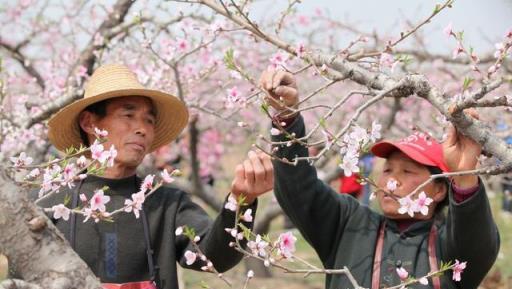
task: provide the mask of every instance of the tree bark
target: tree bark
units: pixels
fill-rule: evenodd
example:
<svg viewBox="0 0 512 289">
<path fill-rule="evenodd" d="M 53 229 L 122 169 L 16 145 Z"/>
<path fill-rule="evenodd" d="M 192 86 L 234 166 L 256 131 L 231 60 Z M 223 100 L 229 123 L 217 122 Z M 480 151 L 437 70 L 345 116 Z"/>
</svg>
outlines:
<svg viewBox="0 0 512 289">
<path fill-rule="evenodd" d="M 64 237 L 47 217 L 42 210 L 29 200 L 26 190 L 21 189 L 8 179 L 4 171 L 0 171 L 0 233 L 0 252 L 8 258 L 11 269 L 19 280 L 6 280 L 0 284 L 0 288 L 35 288 L 64 289 L 69 288 L 100 289 L 102 285 L 85 263 L 71 248 Z"/>
</svg>

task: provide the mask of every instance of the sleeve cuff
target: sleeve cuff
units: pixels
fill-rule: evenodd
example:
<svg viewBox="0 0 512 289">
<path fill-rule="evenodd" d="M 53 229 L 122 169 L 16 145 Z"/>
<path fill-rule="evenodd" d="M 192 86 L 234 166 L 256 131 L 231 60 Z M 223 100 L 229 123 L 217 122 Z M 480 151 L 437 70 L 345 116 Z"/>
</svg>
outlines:
<svg viewBox="0 0 512 289">
<path fill-rule="evenodd" d="M 470 188 L 466 188 L 464 189 L 457 186 L 452 182 L 451 186 L 452 186 L 454 200 L 458 203 L 460 203 L 468 199 L 474 195 L 479 189 L 480 185 L 480 178 L 476 186 Z"/>
</svg>

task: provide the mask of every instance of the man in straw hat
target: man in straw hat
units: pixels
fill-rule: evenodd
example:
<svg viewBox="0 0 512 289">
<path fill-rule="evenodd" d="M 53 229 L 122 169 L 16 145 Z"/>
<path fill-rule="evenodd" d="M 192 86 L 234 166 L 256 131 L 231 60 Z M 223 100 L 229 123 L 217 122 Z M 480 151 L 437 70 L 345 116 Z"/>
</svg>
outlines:
<svg viewBox="0 0 512 289">
<path fill-rule="evenodd" d="M 73 248 L 101 280 L 106 288 L 115 288 L 113 284 L 125 283 L 123 288 L 178 288 L 176 262 L 185 267 L 199 270 L 207 264 L 198 258 L 195 262 L 189 250 L 195 252 L 192 244 L 187 237 L 175 233 L 178 228 L 185 225 L 192 228 L 200 238 L 199 247 L 220 273 L 236 265 L 243 256 L 228 246 L 233 239 L 224 229 L 234 227 L 235 213 L 224 208 L 213 223 L 206 213 L 183 192 L 169 187 L 161 187 L 145 200 L 139 219 L 132 214 L 118 214 L 113 216 L 114 222 L 84 222 L 83 215 L 72 215 L 69 221 L 54 220 L 59 230 L 64 233 Z M 108 140 L 103 144 L 107 150 L 112 144 L 118 152 L 112 167 L 107 168 L 103 176 L 90 175 L 72 190 L 65 191 L 43 200 L 40 205 L 47 208 L 64 202 L 65 198 L 71 198 L 71 208 L 77 207 L 79 200 L 85 196 L 90 201 L 94 191 L 107 185 L 110 200 L 107 205 L 107 210 L 123 208 L 126 200 L 140 189 L 141 180 L 135 174 L 145 155 L 175 139 L 187 124 L 188 114 L 185 104 L 173 96 L 159 91 L 146 89 L 137 80 L 136 76 L 127 67 L 120 65 L 104 65 L 96 70 L 89 80 L 85 90 L 84 98 L 69 105 L 53 116 L 49 122 L 49 139 L 56 148 L 62 151 L 70 147 L 78 147 L 82 144 L 89 145 L 94 141 L 95 128 L 108 131 Z M 248 207 L 255 211 L 257 196 L 269 190 L 273 184 L 272 174 L 266 175 L 267 181 L 254 187 L 254 178 L 265 178 L 257 168 L 263 165 L 272 167 L 268 158 L 254 163 L 248 160 L 238 167 L 230 192 L 236 197 L 244 193 Z"/>
</svg>

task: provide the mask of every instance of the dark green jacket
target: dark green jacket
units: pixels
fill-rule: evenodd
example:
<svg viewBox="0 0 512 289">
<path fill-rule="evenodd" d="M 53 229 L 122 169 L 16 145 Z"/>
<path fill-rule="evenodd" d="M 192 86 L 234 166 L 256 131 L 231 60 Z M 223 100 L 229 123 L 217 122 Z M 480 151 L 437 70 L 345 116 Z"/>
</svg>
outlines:
<svg viewBox="0 0 512 289">
<path fill-rule="evenodd" d="M 213 223 L 204 210 L 194 203 L 186 193 L 170 187 L 162 187 L 145 200 L 144 207 L 150 228 L 151 244 L 159 271 L 161 288 L 172 289 L 178 288 L 176 261 L 183 267 L 199 270 L 205 264 L 198 260 L 191 266 L 186 266 L 184 254 L 187 249 L 195 252 L 189 239 L 182 235 L 175 237 L 176 227 L 185 225 L 195 229 L 196 235 L 201 236 L 200 247 L 218 271 L 223 272 L 235 266 L 243 256 L 227 245 L 234 239 L 223 228 L 233 228 L 235 219 L 234 212 L 223 209 Z M 75 250 L 103 283 L 121 283 L 146 280 L 150 279 L 144 239 L 144 232 L 141 218 L 136 219 L 133 213 L 121 213 L 114 216 L 114 222 L 103 221 L 96 223 L 92 219 L 83 224 L 84 216 L 78 216 L 76 220 L 76 240 L 74 246 Z M 132 177 L 116 180 L 92 176 L 87 176 L 80 190 L 90 199 L 94 190 L 108 185 L 110 189 L 104 193 L 112 198 L 106 206 L 108 211 L 123 207 L 126 198 L 131 199 L 131 195 L 139 189 L 134 185 L 141 180 Z M 71 198 L 72 192 L 67 189 L 38 204 L 44 208 L 63 202 L 65 197 Z M 70 240 L 70 221 L 55 220 L 57 228 Z M 255 213 L 255 202 L 252 209 Z"/>
<path fill-rule="evenodd" d="M 274 160 L 275 180 L 275 192 L 277 199 L 284 210 L 317 253 L 326 269 L 341 269 L 346 265 L 362 287 L 371 288 L 372 270 L 379 227 L 383 220 L 387 222 L 382 256 L 380 286 L 398 285 L 400 281 L 395 269 L 398 260 L 411 275 L 420 277 L 426 275 L 430 270 L 428 255 L 428 237 L 433 221 L 418 221 L 401 234 L 396 223 L 373 211 L 366 206 L 360 205 L 356 199 L 336 192 L 317 178 L 315 168 L 302 160 L 296 167 Z M 481 185 L 477 193 L 462 203 L 455 203 L 452 197 L 451 187 L 448 215 L 437 222 L 439 235 L 436 244 L 436 254 L 439 261 L 467 261 L 467 268 L 462 274 L 462 282 L 453 282 L 451 271 L 440 278 L 442 289 L 455 288 L 476 289 L 494 262 L 499 250 L 499 235 L 493 219 L 484 187 Z M 292 160 L 297 156 L 302 157 L 308 155 L 308 149 L 296 143 L 291 146 L 280 146 L 277 152 L 279 156 Z M 353 288 L 345 275 L 326 275 L 326 288 L 333 289 Z M 287 129 L 290 133 L 294 132 L 298 138 L 305 135 L 305 127 L 302 117 L 298 117 Z M 287 141 L 284 135 L 273 136 L 274 141 Z M 429 287 L 417 284 L 411 288 L 433 288 L 429 279 Z"/>
</svg>

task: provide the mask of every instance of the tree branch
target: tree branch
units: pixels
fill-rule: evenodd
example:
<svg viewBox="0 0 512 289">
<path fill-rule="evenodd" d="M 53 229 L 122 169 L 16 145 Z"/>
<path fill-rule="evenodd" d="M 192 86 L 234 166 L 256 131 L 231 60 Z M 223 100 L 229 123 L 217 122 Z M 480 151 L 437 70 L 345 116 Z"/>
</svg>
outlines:
<svg viewBox="0 0 512 289">
<path fill-rule="evenodd" d="M 35 78 L 38 85 L 44 92 L 45 89 L 45 82 L 43 78 L 35 68 L 32 64 L 32 62 L 19 50 L 24 46 L 25 42 L 23 42 L 15 47 L 1 40 L 0 37 L 0 47 L 2 47 L 9 52 L 14 59 L 18 61 L 24 70 L 31 76 Z"/>
<path fill-rule="evenodd" d="M 484 150 L 496 157 L 506 164 L 510 171 L 512 168 L 512 156 L 505 142 L 493 135 L 492 131 L 486 127 L 479 121 L 471 118 L 462 113 L 457 113 L 451 114 L 449 110 L 450 105 L 449 98 L 445 96 L 436 89 L 432 87 L 426 77 L 422 75 L 409 75 L 409 81 L 402 89 L 398 89 L 387 95 L 387 97 L 406 97 L 415 94 L 429 101 L 432 105 L 452 122 L 460 132 L 483 145 Z M 302 59 L 317 66 L 326 65 L 355 82 L 371 89 L 382 90 L 386 90 L 391 88 L 397 84 L 397 80 L 383 73 L 370 71 L 360 66 L 356 63 L 351 63 L 343 59 L 339 59 L 331 62 L 334 56 L 315 53 L 308 53 Z M 251 32 L 256 36 L 280 49 L 282 49 L 293 55 L 297 56 L 294 48 L 287 43 L 275 37 L 265 34 L 260 36 L 261 30 L 255 31 L 253 27 L 242 18 L 232 14 L 228 14 L 216 3 L 212 0 L 201 0 L 200 2 L 220 14 Z"/>
<path fill-rule="evenodd" d="M 97 59 L 94 51 L 103 49 L 106 47 L 106 43 L 118 34 L 116 33 L 109 33 L 109 31 L 122 23 L 130 8 L 136 2 L 132 0 L 118 0 L 114 6 L 112 11 L 104 22 L 99 27 L 95 35 L 93 35 L 86 48 L 81 54 L 77 63 L 74 67 L 83 66 L 87 69 L 87 73 L 91 75 Z M 72 82 L 68 87 L 68 91 L 64 96 L 49 103 L 41 107 L 41 112 L 33 116 L 23 127 L 28 128 L 48 118 L 63 107 L 83 97 L 83 91 L 80 87 L 80 83 L 83 83 L 84 79 L 80 79 L 79 83 L 74 77 Z M 99 45 L 94 45 L 94 36 L 97 34 L 101 35 L 105 40 L 103 44 Z"/>
</svg>

